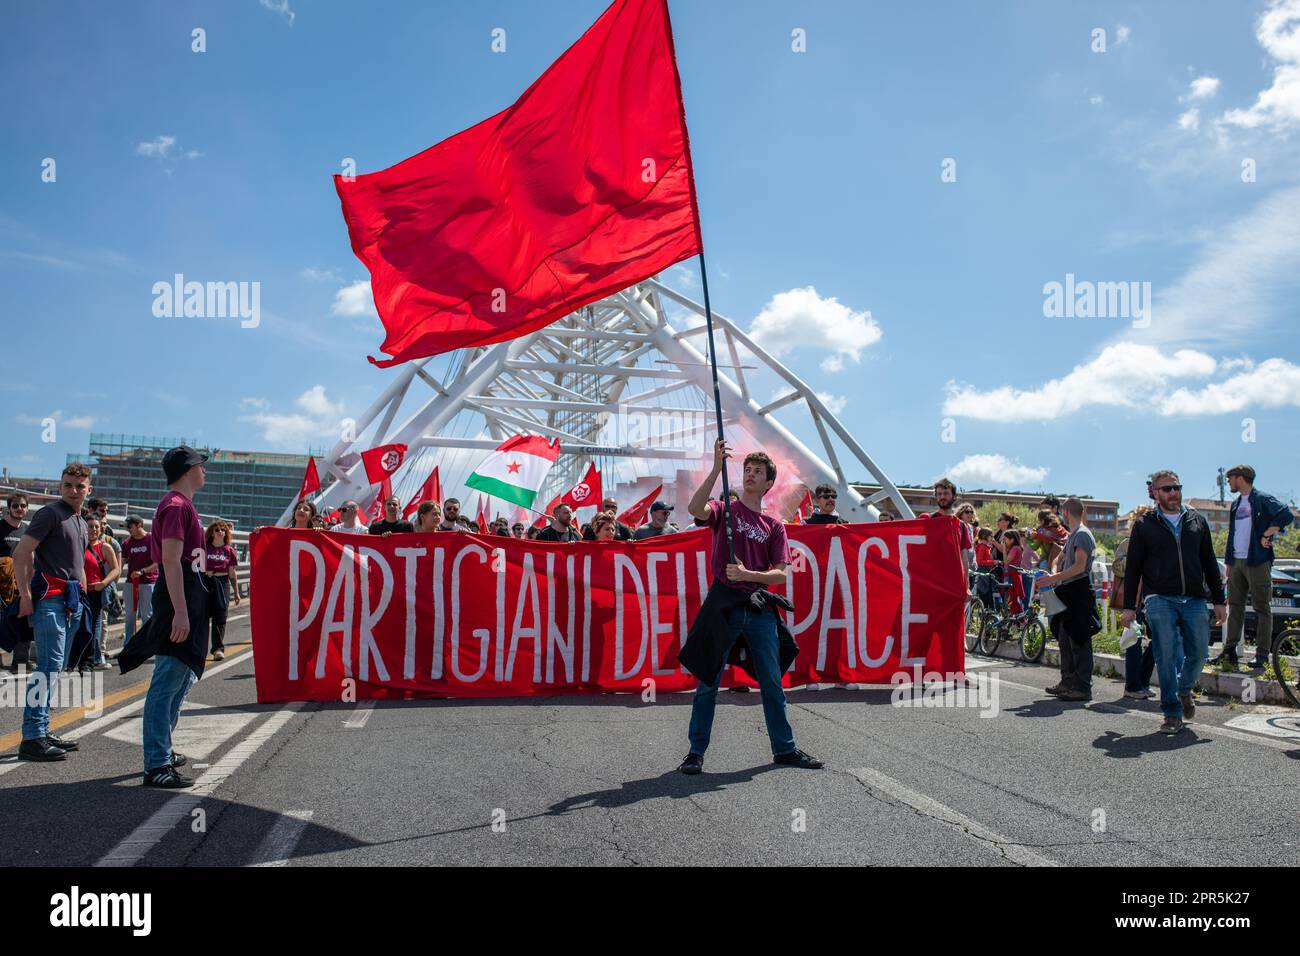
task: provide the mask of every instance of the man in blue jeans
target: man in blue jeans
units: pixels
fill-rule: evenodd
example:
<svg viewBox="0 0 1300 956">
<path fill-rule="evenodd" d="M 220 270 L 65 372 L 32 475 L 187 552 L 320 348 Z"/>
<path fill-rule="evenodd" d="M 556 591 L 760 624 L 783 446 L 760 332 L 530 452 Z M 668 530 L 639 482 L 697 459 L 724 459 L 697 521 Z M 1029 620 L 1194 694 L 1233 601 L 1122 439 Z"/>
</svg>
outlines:
<svg viewBox="0 0 1300 956">
<path fill-rule="evenodd" d="M 69 464 L 61 475 L 59 500 L 46 505 L 35 514 L 14 551 L 14 567 L 20 602 L 19 617 L 31 616 L 35 639 L 36 667 L 27 684 L 19 759 L 38 761 L 64 760 L 67 753 L 78 749 L 77 742 L 61 739 L 49 733 L 51 694 L 65 663 L 68 641 L 81 624 L 81 595 L 86 587 L 84 558 L 88 544 L 88 526 L 81 516 L 82 507 L 91 489 L 91 471 L 85 464 Z M 38 596 L 32 598 L 35 583 Z"/>
<path fill-rule="evenodd" d="M 1165 717 L 1160 730 L 1173 735 L 1184 729 L 1184 720 L 1193 718 L 1196 708 L 1190 692 L 1196 685 L 1208 653 L 1210 627 L 1207 600 L 1212 602 L 1216 624 L 1222 624 L 1226 616 L 1223 585 L 1207 522 L 1197 511 L 1183 507 L 1180 481 L 1175 471 L 1163 470 L 1151 475 L 1156 508 L 1134 520 L 1130 537 L 1124 585 L 1125 593 L 1121 624 L 1128 628 L 1136 618 L 1136 599 L 1140 585 L 1160 688 L 1161 707 Z"/>
<path fill-rule="evenodd" d="M 792 637 L 784 647 L 778 639 L 777 614 L 766 588 L 784 582 L 790 553 L 783 523 L 762 513 L 762 498 L 774 483 L 777 468 L 768 455 L 758 451 L 744 458 L 743 489 L 739 499 L 730 503 L 730 530 L 723 501 L 710 500 L 713 485 L 722 474 L 730 450 L 722 439 L 717 439 L 713 468 L 688 504 L 689 514 L 712 529 L 713 583 L 679 658 L 699 680 L 693 701 L 688 734 L 690 751 L 678 769 L 685 774 L 699 774 L 703 768 L 703 756 L 709 744 L 723 664 L 734 644 L 743 638 L 750 658 L 749 663 L 759 683 L 764 716 L 775 763 L 809 769 L 820 769 L 823 763 L 796 748 L 781 682 L 783 649 L 792 662 Z M 713 670 L 711 680 L 701 671 Z"/>
</svg>

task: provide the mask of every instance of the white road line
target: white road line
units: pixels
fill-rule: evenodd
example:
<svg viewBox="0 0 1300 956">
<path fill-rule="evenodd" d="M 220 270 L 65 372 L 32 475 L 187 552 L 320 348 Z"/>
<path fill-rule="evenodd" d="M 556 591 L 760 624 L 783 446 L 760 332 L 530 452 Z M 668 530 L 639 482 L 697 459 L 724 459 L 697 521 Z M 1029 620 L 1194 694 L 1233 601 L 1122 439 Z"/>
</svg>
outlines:
<svg viewBox="0 0 1300 956">
<path fill-rule="evenodd" d="M 375 708 L 376 701 L 372 699 L 358 703 L 355 709 L 343 723 L 344 727 L 350 729 L 362 729 L 368 721 Z"/>
<path fill-rule="evenodd" d="M 135 865 L 169 832 L 182 822 L 189 819 L 193 810 L 223 783 L 266 742 L 288 723 L 303 706 L 303 702 L 293 702 L 276 712 L 256 729 L 233 747 L 215 764 L 203 773 L 192 788 L 178 793 L 94 865 L 98 867 Z"/>
<path fill-rule="evenodd" d="M 281 867 L 288 863 L 301 837 L 313 815 L 312 810 L 291 810 L 280 816 L 257 849 L 249 865 L 255 867 Z"/>
<path fill-rule="evenodd" d="M 1062 865 L 1057 862 L 1012 842 L 972 819 L 940 802 L 906 787 L 898 781 L 872 768 L 858 768 L 847 771 L 869 786 L 881 792 L 927 816 L 932 817 L 974 838 L 994 852 L 1000 853 L 1007 859 L 1022 866 L 1056 867 Z"/>
</svg>

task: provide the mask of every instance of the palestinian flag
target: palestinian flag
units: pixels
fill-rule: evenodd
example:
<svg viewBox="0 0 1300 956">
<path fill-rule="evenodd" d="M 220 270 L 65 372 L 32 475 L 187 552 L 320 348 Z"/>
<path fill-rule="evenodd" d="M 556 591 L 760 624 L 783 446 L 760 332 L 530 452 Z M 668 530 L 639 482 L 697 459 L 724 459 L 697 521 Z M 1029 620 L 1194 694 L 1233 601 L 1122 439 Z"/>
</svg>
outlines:
<svg viewBox="0 0 1300 956">
<path fill-rule="evenodd" d="M 488 495 L 530 508 L 549 471 L 560 454 L 559 440 L 555 439 L 548 443 L 544 437 L 536 435 L 518 435 L 510 438 L 487 457 L 466 480 L 465 485 Z"/>
</svg>

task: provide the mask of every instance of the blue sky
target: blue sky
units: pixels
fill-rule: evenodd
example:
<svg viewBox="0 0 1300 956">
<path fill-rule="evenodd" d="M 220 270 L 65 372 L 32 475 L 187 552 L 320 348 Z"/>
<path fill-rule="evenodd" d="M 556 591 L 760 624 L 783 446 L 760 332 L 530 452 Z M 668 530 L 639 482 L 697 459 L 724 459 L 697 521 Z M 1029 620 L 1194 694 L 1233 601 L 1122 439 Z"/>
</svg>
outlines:
<svg viewBox="0 0 1300 956">
<path fill-rule="evenodd" d="M 925 481 L 951 471 L 961 485 L 1083 492 L 1137 505 L 1147 471 L 1172 464 L 1193 496 L 1211 496 L 1217 467 L 1251 462 L 1265 491 L 1300 499 L 1300 349 L 1297 344 L 1300 238 L 1300 0 L 1163 4 L 1005 2 L 916 4 L 671 2 L 715 308 L 750 329 L 838 408 L 856 436 L 895 481 Z M 507 106 L 606 6 L 601 0 L 456 4 L 233 0 L 222 3 L 42 3 L 11 7 L 0 43 L 6 149 L 0 152 L 0 265 L 8 339 L 30 345 L 0 373 L 0 462 L 14 473 L 51 475 L 97 431 L 189 436 L 221 447 L 301 451 L 330 445 L 339 416 L 361 412 L 391 375 L 365 363 L 383 335 L 352 286 L 367 275 L 351 252 L 330 177 L 352 156 L 360 173 L 385 167 Z M 262 322 L 154 317 L 152 285 L 179 272 L 191 279 L 260 282 Z M 1077 281 L 1151 283 L 1151 319 L 1044 317 L 1044 285 Z M 668 280 L 691 291 L 695 269 L 682 266 Z M 494 27 L 506 29 L 507 52 L 490 51 Z M 191 52 L 193 28 L 206 30 L 207 52 Z M 41 441 L 45 418 L 58 419 L 55 442 Z M 793 29 L 806 31 L 806 53 L 791 50 Z M 55 181 L 41 181 L 45 158 L 55 159 Z M 1106 52 L 1094 52 L 1094 29 L 1105 30 Z M 940 177 L 947 158 L 955 160 L 955 182 Z"/>
</svg>

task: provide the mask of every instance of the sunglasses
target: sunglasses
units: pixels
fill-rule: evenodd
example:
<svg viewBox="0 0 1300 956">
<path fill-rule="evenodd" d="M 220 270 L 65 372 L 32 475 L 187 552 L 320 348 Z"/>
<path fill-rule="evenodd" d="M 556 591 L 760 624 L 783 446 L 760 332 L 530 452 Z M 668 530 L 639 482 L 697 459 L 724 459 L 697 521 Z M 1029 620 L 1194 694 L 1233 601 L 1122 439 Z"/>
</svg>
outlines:
<svg viewBox="0 0 1300 956">
<path fill-rule="evenodd" d="M 826 493 L 818 496 L 818 497 L 828 499 L 837 499 L 837 493 Z"/>
<path fill-rule="evenodd" d="M 1166 485 L 1158 486 L 1156 490 L 1166 493 L 1176 491 L 1181 492 L 1183 486 L 1180 484 L 1175 484 L 1173 485 Z"/>
</svg>

